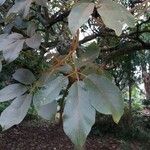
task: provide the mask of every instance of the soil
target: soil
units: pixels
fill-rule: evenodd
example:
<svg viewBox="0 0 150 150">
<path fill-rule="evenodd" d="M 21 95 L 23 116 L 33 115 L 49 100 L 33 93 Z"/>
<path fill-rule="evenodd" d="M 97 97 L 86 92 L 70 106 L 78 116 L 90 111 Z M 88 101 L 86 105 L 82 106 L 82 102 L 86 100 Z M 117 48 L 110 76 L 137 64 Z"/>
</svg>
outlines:
<svg viewBox="0 0 150 150">
<path fill-rule="evenodd" d="M 0 133 L 0 150 L 74 150 L 73 145 L 69 139 L 65 134 L 63 131 L 62 127 L 61 127 L 57 125 L 51 125 L 48 123 L 43 122 L 41 123 L 31 120 L 33 121 L 25 121 L 19 125 L 12 128 L 4 132 Z M 118 140 L 109 135 L 108 137 L 108 135 L 104 137 L 92 136 L 92 135 L 88 137 L 85 148 L 87 150 L 127 150 L 129 149 L 126 149 L 122 148 L 123 142 L 120 140 Z M 133 142 L 130 146 L 129 150 L 135 150 L 140 150 L 138 144 Z"/>
</svg>

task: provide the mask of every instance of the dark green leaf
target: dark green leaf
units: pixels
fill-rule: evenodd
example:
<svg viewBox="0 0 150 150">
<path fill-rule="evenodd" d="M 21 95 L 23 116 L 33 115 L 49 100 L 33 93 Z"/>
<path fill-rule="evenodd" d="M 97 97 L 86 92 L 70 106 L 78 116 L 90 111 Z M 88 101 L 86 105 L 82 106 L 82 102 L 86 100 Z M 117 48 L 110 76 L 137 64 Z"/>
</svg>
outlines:
<svg viewBox="0 0 150 150">
<path fill-rule="evenodd" d="M 34 98 L 34 104 L 36 107 L 40 107 L 39 106 L 48 104 L 52 102 L 58 98 L 60 93 L 62 89 L 66 88 L 68 84 L 68 78 L 61 75 L 60 76 L 56 77 L 58 76 L 55 77 L 53 76 L 49 78 L 50 79 L 46 81 L 47 83 L 43 85 L 43 86 L 39 91 L 35 93 Z"/>
<path fill-rule="evenodd" d="M 73 35 L 75 35 L 77 31 L 83 24 L 87 22 L 89 18 L 93 11 L 94 7 L 94 3 L 88 3 L 84 2 L 86 3 L 79 3 L 74 6 L 71 11 L 68 18 L 69 24 L 69 28 L 71 31 Z"/>
<path fill-rule="evenodd" d="M 4 131 L 5 130 L 6 130 L 14 125 L 17 125 L 18 124 L 23 120 L 27 113 L 31 103 L 32 97 L 33 96 L 29 94 L 25 94 L 25 95 L 18 97 L 3 111 L 0 117 L 0 123 Z"/>
<path fill-rule="evenodd" d="M 116 34 L 119 35 L 122 33 L 122 28 L 123 30 L 124 25 L 126 25 L 130 27 L 134 27 L 135 25 L 135 20 L 131 13 L 130 12 L 126 10 L 126 8 L 119 4 L 118 4 L 115 2 L 111 0 L 100 0 L 100 6 L 101 4 L 100 8 L 96 9 L 98 10 L 98 12 L 102 18 L 102 19 L 104 23 L 107 27 L 112 29 L 115 30 Z"/>
<path fill-rule="evenodd" d="M 51 121 L 57 112 L 57 102 L 55 101 L 52 102 L 45 105 L 40 105 L 42 106 L 36 107 L 36 108 L 38 115 L 42 117 L 43 119 L 50 120 Z"/>
<path fill-rule="evenodd" d="M 0 91 L 0 102 L 4 102 L 10 100 L 11 100 L 22 95 L 23 94 L 27 91 L 27 88 L 24 86 L 20 84 L 12 84 L 7 86 L 1 90 Z"/>
<path fill-rule="evenodd" d="M 67 97 L 66 98 L 66 102 L 64 110 L 64 122 L 63 124 L 65 133 L 66 133 L 77 148 L 81 148 L 84 144 L 89 133 L 95 121 L 95 111 L 93 107 L 91 105 L 89 101 L 89 97 L 88 92 L 85 87 L 84 82 L 80 81 L 78 81 L 73 84 L 69 90 L 69 93 Z"/>
<path fill-rule="evenodd" d="M 29 85 L 27 84 L 32 84 L 35 80 L 35 76 L 33 74 L 30 70 L 21 68 L 22 69 L 15 70 L 17 71 L 13 74 L 13 78 L 18 81 L 24 84 Z"/>
<path fill-rule="evenodd" d="M 112 114 L 114 121 L 117 123 L 120 119 L 123 114 L 124 108 L 123 101 L 121 97 L 121 94 L 119 90 L 110 80 L 105 77 L 94 74 L 90 75 L 84 80 L 84 81 L 89 92 L 88 93 L 90 100 L 92 106 L 99 112 L 105 114 Z"/>
</svg>

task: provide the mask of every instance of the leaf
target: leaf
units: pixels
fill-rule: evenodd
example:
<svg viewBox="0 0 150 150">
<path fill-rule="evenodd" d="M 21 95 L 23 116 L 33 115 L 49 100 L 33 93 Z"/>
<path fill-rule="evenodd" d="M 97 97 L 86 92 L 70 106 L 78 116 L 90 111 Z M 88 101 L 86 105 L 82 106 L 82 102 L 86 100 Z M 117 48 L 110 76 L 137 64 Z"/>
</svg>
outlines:
<svg viewBox="0 0 150 150">
<path fill-rule="evenodd" d="M 42 6 L 47 7 L 47 2 L 49 1 L 45 0 L 36 0 L 36 2 L 37 4 Z"/>
<path fill-rule="evenodd" d="M 34 75 L 30 70 L 21 68 L 22 69 L 15 70 L 17 71 L 13 74 L 13 78 L 18 81 L 24 84 L 29 85 L 27 84 L 32 84 L 35 80 L 35 76 Z"/>
<path fill-rule="evenodd" d="M 66 64 L 64 65 L 59 67 L 58 70 L 59 71 L 62 73 L 67 74 L 71 73 L 72 71 L 72 66 L 68 65 L 70 64 Z"/>
<path fill-rule="evenodd" d="M 89 101 L 89 97 L 88 92 L 86 89 L 83 81 L 78 81 L 73 84 L 69 90 L 69 93 L 67 97 L 66 98 L 66 102 L 64 110 L 64 119 L 63 126 L 64 130 L 67 135 L 75 145 L 77 148 L 81 148 L 84 144 L 86 140 L 86 138 L 89 133 L 91 129 L 91 128 L 95 122 L 95 110 L 91 105 Z"/>
<path fill-rule="evenodd" d="M 1 34 L 0 37 L 0 42 L 8 36 L 8 34 Z"/>
<path fill-rule="evenodd" d="M 60 93 L 62 89 L 67 87 L 68 83 L 68 78 L 61 75 L 59 76 L 51 76 L 47 81 L 46 79 L 46 84 L 36 93 L 35 94 L 33 98 L 33 102 L 36 110 L 39 116 L 40 116 L 45 119 L 50 120 L 51 120 L 54 115 L 56 114 L 57 110 L 57 104 L 56 100 L 59 96 Z"/>
<path fill-rule="evenodd" d="M 29 13 L 32 2 L 34 2 L 35 1 L 38 5 L 45 6 L 46 8 L 47 4 L 46 6 L 47 0 L 23 0 L 21 1 L 16 1 L 15 3 L 10 9 L 7 14 L 7 17 L 12 14 L 17 13 L 15 14 L 19 13 L 17 14 L 23 14 L 24 19 L 26 16 L 27 18 L 27 16 Z"/>
<path fill-rule="evenodd" d="M 28 46 L 34 49 L 38 49 L 41 44 L 41 36 L 42 35 L 38 34 L 35 33 L 31 38 L 27 38 L 25 41 Z"/>
<path fill-rule="evenodd" d="M 25 94 L 25 95 L 18 97 L 3 111 L 0 117 L 0 123 L 4 131 L 5 130 L 6 130 L 13 126 L 18 124 L 23 120 L 27 113 L 31 103 L 32 97 L 33 96 L 29 94 Z"/>
<path fill-rule="evenodd" d="M 101 6 L 97 10 L 101 17 L 104 23 L 107 27 L 112 29 L 115 30 L 115 31 L 118 36 L 122 33 L 122 28 L 123 30 L 124 25 L 128 25 L 130 27 L 134 27 L 135 25 L 135 20 L 131 13 L 125 9 L 122 5 L 118 4 L 115 2 L 111 0 L 101 0 L 100 3 Z"/>
<path fill-rule="evenodd" d="M 35 24 L 36 23 L 30 22 L 29 21 L 27 31 L 27 35 L 31 37 L 35 34 L 37 28 Z"/>
<path fill-rule="evenodd" d="M 1 51 L 4 50 L 10 49 L 14 43 L 18 40 L 24 39 L 22 38 L 24 37 L 20 34 L 16 33 L 11 33 L 13 34 L 4 34 L 0 35 L 0 49 Z"/>
<path fill-rule="evenodd" d="M 75 5 L 72 9 L 68 17 L 69 27 L 70 30 L 73 35 L 75 35 L 77 31 L 83 24 L 87 22 L 94 9 L 94 3 L 79 3 Z"/>
<path fill-rule="evenodd" d="M 3 55 L 5 59 L 6 60 L 10 62 L 16 59 L 19 55 L 19 54 L 23 47 L 24 41 L 23 36 L 21 34 L 15 33 L 11 33 L 13 34 L 4 34 L 0 35 L 0 51 L 3 51 Z"/>
<path fill-rule="evenodd" d="M 3 50 L 3 55 L 6 61 L 11 62 L 13 61 L 19 56 L 20 52 L 23 48 L 24 40 L 19 40 L 17 41 L 13 44 L 11 48 L 4 51 Z"/>
<path fill-rule="evenodd" d="M 0 5 L 3 5 L 4 4 L 6 0 L 0 0 Z"/>
<path fill-rule="evenodd" d="M 99 74 L 100 75 L 105 74 L 105 71 L 101 68 L 99 68 L 101 67 L 94 63 L 85 63 L 87 64 L 83 64 L 85 65 L 84 69 L 82 69 L 81 73 L 85 75 L 88 75 L 92 73 Z"/>
<path fill-rule="evenodd" d="M 16 1 L 15 3 L 10 9 L 7 14 L 7 17 L 12 14 L 15 13 L 17 14 L 18 12 L 19 14 L 22 13 L 24 18 L 27 17 L 28 14 L 30 9 L 31 3 L 34 1 L 32 0 L 25 0 L 21 1 Z"/>
<path fill-rule="evenodd" d="M 24 86 L 20 84 L 12 84 L 7 86 L 1 90 L 0 91 L 0 102 L 4 102 L 10 100 L 11 100 L 22 95 L 23 94 L 27 91 L 27 88 Z"/>
<path fill-rule="evenodd" d="M 90 62 L 92 62 L 97 58 L 98 58 L 100 51 L 98 45 L 97 46 L 96 42 L 93 42 L 90 44 L 81 51 L 81 49 L 78 53 L 78 58 L 76 58 L 75 63 L 76 61 L 76 65 L 80 67 L 85 65 L 86 64 Z"/>
<path fill-rule="evenodd" d="M 45 105 L 42 105 L 38 107 L 36 107 L 36 112 L 37 110 L 38 115 L 47 120 L 52 120 L 52 119 L 55 115 L 57 112 L 57 102 L 55 101 L 52 102 Z"/>
<path fill-rule="evenodd" d="M 80 53 L 80 57 L 83 61 L 87 62 L 85 61 L 94 61 L 98 56 L 100 51 L 97 43 L 95 42 L 91 42 L 93 43 L 89 43 L 91 44 L 86 47 L 85 48 L 83 53 L 81 55 Z"/>
<path fill-rule="evenodd" d="M 99 112 L 105 114 L 112 114 L 113 118 L 113 120 L 117 123 L 120 119 L 123 113 L 124 106 L 123 103 L 121 96 L 120 90 L 108 79 L 105 77 L 94 74 L 90 75 L 84 80 L 84 81 L 89 92 L 89 96 L 92 106 Z"/>
<path fill-rule="evenodd" d="M 67 87 L 68 83 L 68 78 L 61 75 L 57 77 L 51 76 L 45 85 L 36 93 L 35 94 L 33 99 L 34 105 L 37 109 L 37 107 L 45 105 L 51 103 L 57 99 L 62 89 Z"/>
</svg>

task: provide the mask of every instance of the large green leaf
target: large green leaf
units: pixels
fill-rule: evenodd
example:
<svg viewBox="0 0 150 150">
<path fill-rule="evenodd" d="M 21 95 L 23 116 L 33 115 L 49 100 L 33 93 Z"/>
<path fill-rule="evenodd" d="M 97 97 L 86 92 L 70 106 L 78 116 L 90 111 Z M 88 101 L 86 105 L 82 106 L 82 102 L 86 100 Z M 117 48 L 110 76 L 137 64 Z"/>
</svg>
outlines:
<svg viewBox="0 0 150 150">
<path fill-rule="evenodd" d="M 23 94 L 27 91 L 27 89 L 24 85 L 18 84 L 12 84 L 10 85 L 9 85 L 0 90 L 0 102 L 4 102 L 10 100 L 11 100 L 22 95 Z"/>
<path fill-rule="evenodd" d="M 79 51 L 79 56 L 81 60 L 82 58 L 83 62 L 92 61 L 93 61 L 98 57 L 100 50 L 98 44 L 95 42 L 93 42 L 91 43 L 82 50 L 84 51 Z"/>
<path fill-rule="evenodd" d="M 78 58 L 76 58 L 75 62 L 77 66 L 81 67 L 82 66 L 90 62 L 92 62 L 97 58 L 98 58 L 100 50 L 96 42 L 93 42 L 87 46 L 83 49 L 78 51 Z"/>
<path fill-rule="evenodd" d="M 34 75 L 30 70 L 22 68 L 18 69 L 17 69 L 13 75 L 13 78 L 18 81 L 24 84 L 29 85 L 27 84 L 32 84 L 35 80 L 35 76 Z"/>
<path fill-rule="evenodd" d="M 35 92 L 34 99 L 34 104 L 37 106 L 41 105 L 45 105 L 52 102 L 58 98 L 60 93 L 62 89 L 66 88 L 68 84 L 68 78 L 64 76 L 60 75 L 61 76 L 55 77 L 53 76 L 49 78 L 49 79 L 46 84 L 44 84 L 42 88 L 36 93 Z"/>
<path fill-rule="evenodd" d="M 100 8 L 97 9 L 104 23 L 107 27 L 112 29 L 115 30 L 116 34 L 119 35 L 122 33 L 122 30 L 125 24 L 129 26 L 129 27 L 133 27 L 135 26 L 135 22 L 134 18 L 130 12 L 126 10 L 127 9 L 122 6 L 123 5 L 118 4 L 115 2 L 111 0 L 100 0 L 100 6 L 101 4 Z"/>
<path fill-rule="evenodd" d="M 30 38 L 26 38 L 26 40 L 21 34 L 17 33 L 13 33 L 11 34 L 1 34 L 0 37 L 0 51 L 3 51 L 3 55 L 5 59 L 6 60 L 10 62 L 15 60 L 19 55 L 21 50 L 23 49 L 24 43 L 28 44 L 26 45 L 34 49 L 38 49 L 41 44 L 41 35 L 36 33 L 33 34 Z M 33 31 L 34 32 L 34 30 L 32 27 Z"/>
<path fill-rule="evenodd" d="M 36 33 L 34 35 L 29 38 L 28 37 L 25 41 L 28 46 L 34 49 L 38 49 L 41 44 L 41 35 Z"/>
<path fill-rule="evenodd" d="M 4 4 L 6 0 L 0 0 L 0 5 L 3 5 Z"/>
<path fill-rule="evenodd" d="M 10 62 L 14 60 L 18 57 L 20 52 L 23 48 L 23 45 L 25 40 L 24 40 L 22 35 L 18 33 L 14 33 L 10 34 L 4 34 L 0 35 L 0 51 L 3 51 L 3 55 L 5 59 L 6 60 Z"/>
<path fill-rule="evenodd" d="M 54 101 L 50 103 L 45 105 L 42 105 L 36 108 L 38 115 L 42 117 L 44 119 L 48 120 L 52 120 L 55 115 L 57 112 L 57 103 L 58 102 Z"/>
<path fill-rule="evenodd" d="M 16 0 L 15 3 L 10 9 L 7 14 L 7 16 L 8 16 L 14 13 L 18 14 L 22 14 L 23 12 L 23 16 L 24 18 L 28 16 L 30 9 L 32 3 L 34 2 L 39 5 L 46 7 L 47 7 L 47 0 L 22 0 L 20 1 Z M 0 3 L 0 5 L 4 3 L 3 1 L 5 0 L 1 0 Z"/>
<path fill-rule="evenodd" d="M 35 93 L 33 100 L 34 105 L 36 110 L 37 110 L 38 114 L 45 119 L 51 119 L 52 115 L 50 114 L 54 114 L 56 111 L 56 102 L 53 102 L 58 98 L 60 93 L 62 89 L 66 88 L 68 84 L 68 78 L 61 75 L 57 76 L 52 76 L 48 79 L 44 85 L 39 91 Z M 48 111 L 47 107 L 49 106 L 49 113 Z M 47 110 L 45 110 L 43 109 L 47 109 Z M 47 114 L 50 113 L 49 115 Z M 53 107 L 55 108 L 52 108 Z"/>
<path fill-rule="evenodd" d="M 13 126 L 13 125 L 17 125 L 18 124 L 23 120 L 27 113 L 31 103 L 32 97 L 33 96 L 29 94 L 25 94 L 25 95 L 19 97 L 14 100 L 2 113 L 0 117 L 0 125 L 2 126 L 3 130 L 5 130 Z"/>
<path fill-rule="evenodd" d="M 12 15 L 10 14 L 17 13 L 15 14 L 19 13 L 23 13 L 23 17 L 26 17 L 28 14 L 30 9 L 31 3 L 34 1 L 32 0 L 24 0 L 22 1 L 15 1 L 15 3 L 10 9 L 7 14 L 7 16 Z"/>
<path fill-rule="evenodd" d="M 121 94 L 119 90 L 110 80 L 105 77 L 99 75 L 93 74 L 91 75 L 90 75 L 83 81 L 86 83 L 86 87 L 87 87 L 89 92 L 89 96 L 92 106 L 99 112 L 105 114 L 112 114 L 113 118 L 113 120 L 117 123 L 120 119 L 123 113 L 124 105 L 123 106 L 123 101 L 121 97 Z"/>
<path fill-rule="evenodd" d="M 69 24 L 69 28 L 73 35 L 76 34 L 77 30 L 85 23 L 86 23 L 86 20 L 87 22 L 89 18 L 93 11 L 94 7 L 94 3 L 91 3 L 85 2 L 83 3 L 79 3 L 74 6 L 71 11 L 68 17 Z"/>
<path fill-rule="evenodd" d="M 85 75 L 89 75 L 89 74 L 93 73 L 97 74 L 102 75 L 106 74 L 106 72 L 96 64 L 94 63 L 88 63 L 84 64 L 86 66 L 84 67 L 86 68 L 82 69 L 81 73 Z"/>
<path fill-rule="evenodd" d="M 91 105 L 89 101 L 89 97 L 88 92 L 86 89 L 83 81 L 78 81 L 73 84 L 69 90 L 69 93 L 67 97 L 66 98 L 66 102 L 64 110 L 64 120 L 63 125 L 65 133 L 66 133 L 77 148 L 81 148 L 84 144 L 86 140 L 86 138 L 90 131 L 95 121 L 95 111 L 93 107 Z"/>
</svg>

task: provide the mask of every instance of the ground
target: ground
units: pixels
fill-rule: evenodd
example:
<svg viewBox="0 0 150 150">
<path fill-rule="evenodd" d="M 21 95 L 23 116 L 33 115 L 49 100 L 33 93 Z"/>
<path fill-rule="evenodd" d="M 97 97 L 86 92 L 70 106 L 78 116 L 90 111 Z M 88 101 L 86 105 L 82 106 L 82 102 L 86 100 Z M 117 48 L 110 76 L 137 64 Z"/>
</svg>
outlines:
<svg viewBox="0 0 150 150">
<path fill-rule="evenodd" d="M 62 127 L 61 127 L 57 125 L 50 125 L 49 123 L 45 122 L 40 123 L 36 121 L 31 120 L 33 121 L 27 120 L 29 121 L 25 121 L 19 125 L 12 128 L 4 132 L 0 133 L 0 150 L 73 150 L 73 146 L 71 142 L 68 138 L 63 131 Z M 90 135 L 87 140 L 86 145 L 86 149 L 89 150 L 149 150 L 147 149 L 141 149 L 140 147 L 140 143 L 134 141 L 129 144 L 126 144 L 123 140 L 119 140 L 115 138 L 111 135 L 102 136 L 102 137 L 91 135 Z"/>
</svg>

